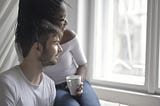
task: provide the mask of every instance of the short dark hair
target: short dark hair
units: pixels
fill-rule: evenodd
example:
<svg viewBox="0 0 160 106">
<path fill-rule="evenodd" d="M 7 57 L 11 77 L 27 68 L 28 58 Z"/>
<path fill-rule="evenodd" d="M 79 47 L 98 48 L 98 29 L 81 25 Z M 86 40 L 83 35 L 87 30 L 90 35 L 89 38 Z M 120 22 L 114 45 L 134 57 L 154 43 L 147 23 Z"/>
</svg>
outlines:
<svg viewBox="0 0 160 106">
<path fill-rule="evenodd" d="M 37 20 L 39 21 L 29 22 L 28 24 L 21 26 L 17 26 L 16 32 L 16 36 L 15 40 L 18 45 L 19 48 L 17 49 L 21 49 L 23 57 L 26 57 L 28 54 L 32 46 L 35 42 L 37 42 L 41 43 L 44 48 L 46 45 L 46 43 L 48 39 L 48 35 L 51 33 L 55 34 L 56 36 L 58 35 L 59 37 L 61 33 L 62 33 L 58 26 L 53 25 L 53 24 L 46 20 Z"/>
</svg>

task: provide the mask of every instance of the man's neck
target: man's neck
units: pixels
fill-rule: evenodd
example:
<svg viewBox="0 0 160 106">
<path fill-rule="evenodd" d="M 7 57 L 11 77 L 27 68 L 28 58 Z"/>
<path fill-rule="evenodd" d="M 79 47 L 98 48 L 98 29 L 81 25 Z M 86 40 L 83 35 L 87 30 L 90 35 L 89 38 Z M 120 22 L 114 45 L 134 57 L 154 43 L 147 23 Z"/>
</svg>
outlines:
<svg viewBox="0 0 160 106">
<path fill-rule="evenodd" d="M 32 84 L 39 85 L 41 81 L 43 76 L 42 75 L 42 68 L 41 64 L 36 64 L 37 62 L 25 60 L 21 63 L 23 64 L 20 64 L 20 66 L 22 70 L 22 71 L 25 76 Z"/>
</svg>

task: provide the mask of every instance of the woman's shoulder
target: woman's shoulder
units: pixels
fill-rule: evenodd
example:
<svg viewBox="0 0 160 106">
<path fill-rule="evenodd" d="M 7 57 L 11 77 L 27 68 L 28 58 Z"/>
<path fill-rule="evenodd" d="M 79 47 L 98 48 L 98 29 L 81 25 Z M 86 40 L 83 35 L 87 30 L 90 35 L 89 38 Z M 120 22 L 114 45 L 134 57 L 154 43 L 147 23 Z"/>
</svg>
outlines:
<svg viewBox="0 0 160 106">
<path fill-rule="evenodd" d="M 61 44 L 63 44 L 75 38 L 76 37 L 76 33 L 73 31 L 68 29 L 67 28 L 64 32 L 63 36 L 61 40 Z"/>
</svg>

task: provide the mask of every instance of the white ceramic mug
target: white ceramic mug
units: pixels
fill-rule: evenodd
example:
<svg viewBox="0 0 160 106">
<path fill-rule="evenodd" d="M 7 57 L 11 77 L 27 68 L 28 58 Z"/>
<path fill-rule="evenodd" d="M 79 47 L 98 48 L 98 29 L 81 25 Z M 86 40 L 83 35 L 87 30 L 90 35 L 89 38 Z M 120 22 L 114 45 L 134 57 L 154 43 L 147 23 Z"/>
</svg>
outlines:
<svg viewBox="0 0 160 106">
<path fill-rule="evenodd" d="M 71 95 L 74 96 L 76 95 L 76 91 L 79 86 L 81 83 L 81 76 L 79 75 L 70 75 L 72 76 L 67 76 L 66 79 L 67 85 L 69 89 Z"/>
</svg>

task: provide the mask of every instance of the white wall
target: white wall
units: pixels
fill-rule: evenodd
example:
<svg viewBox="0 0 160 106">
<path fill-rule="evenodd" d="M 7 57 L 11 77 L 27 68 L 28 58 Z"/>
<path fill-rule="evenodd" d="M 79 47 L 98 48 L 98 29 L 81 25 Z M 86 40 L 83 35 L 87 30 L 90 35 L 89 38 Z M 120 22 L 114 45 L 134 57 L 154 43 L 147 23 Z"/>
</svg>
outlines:
<svg viewBox="0 0 160 106">
<path fill-rule="evenodd" d="M 67 27 L 73 30 L 77 33 L 77 16 L 78 12 L 77 14 L 78 8 L 77 4 L 78 6 L 78 0 L 64 0 L 72 7 L 66 6 L 67 8 L 67 15 L 68 23 Z"/>
</svg>

